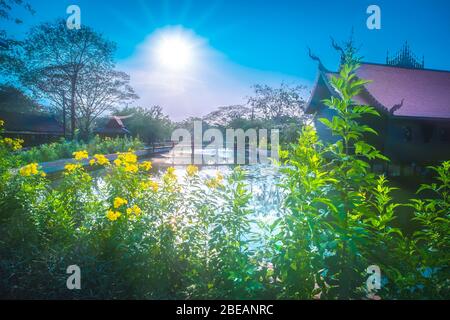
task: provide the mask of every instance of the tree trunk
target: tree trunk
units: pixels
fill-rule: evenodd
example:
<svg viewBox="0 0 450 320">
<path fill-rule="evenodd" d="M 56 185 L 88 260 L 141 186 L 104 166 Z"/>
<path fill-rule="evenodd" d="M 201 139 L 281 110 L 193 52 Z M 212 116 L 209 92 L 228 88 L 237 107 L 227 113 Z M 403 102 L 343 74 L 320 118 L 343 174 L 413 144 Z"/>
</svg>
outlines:
<svg viewBox="0 0 450 320">
<path fill-rule="evenodd" d="M 77 75 L 74 75 L 71 80 L 71 106 L 70 104 L 71 111 L 70 109 L 71 115 L 71 139 L 73 140 L 75 137 L 76 122 L 75 105 L 75 99 L 76 87 Z"/>
<path fill-rule="evenodd" d="M 66 137 L 66 97 L 64 92 L 63 95 L 63 106 L 62 110 L 63 124 L 63 135 L 65 139 Z"/>
</svg>

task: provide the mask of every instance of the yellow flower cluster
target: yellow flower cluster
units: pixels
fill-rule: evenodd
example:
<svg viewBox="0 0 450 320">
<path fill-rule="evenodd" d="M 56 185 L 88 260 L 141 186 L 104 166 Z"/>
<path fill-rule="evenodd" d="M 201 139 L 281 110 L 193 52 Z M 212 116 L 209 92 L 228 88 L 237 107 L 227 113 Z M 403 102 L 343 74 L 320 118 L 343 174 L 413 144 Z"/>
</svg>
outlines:
<svg viewBox="0 0 450 320">
<path fill-rule="evenodd" d="M 119 197 L 116 197 L 114 200 L 114 208 L 116 209 L 121 207 L 122 206 L 127 204 L 128 202 L 127 200 Z"/>
<path fill-rule="evenodd" d="M 111 209 L 107 211 L 106 217 L 111 221 L 116 221 L 122 214 L 119 210 L 121 209 L 120 208 L 128 204 L 128 201 L 125 199 L 120 197 L 116 197 L 113 202 L 114 209 Z M 140 216 L 142 212 L 141 208 L 137 205 L 133 205 L 125 210 L 125 211 L 130 218 L 134 219 Z"/>
<path fill-rule="evenodd" d="M 19 174 L 22 176 L 27 177 L 39 174 L 38 165 L 37 163 L 32 163 L 30 164 L 25 166 L 19 169 Z M 44 174 L 42 171 L 41 176 L 45 176 L 45 172 Z"/>
<path fill-rule="evenodd" d="M 101 154 L 96 154 L 95 156 L 94 154 L 94 159 L 91 159 L 89 163 L 90 163 L 91 166 L 97 164 L 103 166 L 109 165 L 110 163 L 110 162 L 107 157 Z"/>
<path fill-rule="evenodd" d="M 3 143 L 7 145 L 14 151 L 20 150 L 22 147 L 22 143 L 23 145 L 24 140 L 20 139 L 4 138 L 2 141 Z"/>
<path fill-rule="evenodd" d="M 136 217 L 140 216 L 142 212 L 142 211 L 137 205 L 133 205 L 131 208 L 127 208 L 126 213 L 127 211 L 128 216 L 130 216 L 134 215 Z"/>
<path fill-rule="evenodd" d="M 176 181 L 177 179 L 176 175 L 175 174 L 175 168 L 173 167 L 168 167 L 165 174 L 163 176 L 163 181 L 167 184 L 171 184 L 171 183 Z"/>
<path fill-rule="evenodd" d="M 111 221 L 116 221 L 121 215 L 122 214 L 118 211 L 108 210 L 106 217 Z"/>
<path fill-rule="evenodd" d="M 131 152 L 127 152 L 125 153 L 119 153 L 118 158 L 122 162 L 129 163 L 129 164 L 138 162 L 137 161 L 137 155 Z"/>
<path fill-rule="evenodd" d="M 186 169 L 187 174 L 191 177 L 196 175 L 198 172 L 199 171 L 197 166 L 193 165 L 189 165 Z"/>
<path fill-rule="evenodd" d="M 137 173 L 139 169 L 137 164 L 137 157 L 134 153 L 130 152 L 126 152 L 128 153 L 120 153 L 114 163 L 117 167 L 123 167 L 125 171 L 125 172 L 132 173 Z"/>
<path fill-rule="evenodd" d="M 75 160 L 79 161 L 85 159 L 87 159 L 89 156 L 87 151 L 83 150 L 82 151 L 78 151 L 73 153 L 73 158 L 74 156 Z"/>
<path fill-rule="evenodd" d="M 81 166 L 83 165 L 76 163 L 78 164 L 70 163 L 68 164 L 66 164 L 64 168 L 65 169 L 67 173 L 72 173 L 77 170 L 83 167 Z"/>
<path fill-rule="evenodd" d="M 207 187 L 213 189 L 217 188 L 221 186 L 223 181 L 223 176 L 222 174 L 218 172 L 216 175 L 216 177 L 208 179 L 205 183 Z"/>
<path fill-rule="evenodd" d="M 152 162 L 148 161 L 146 161 L 142 162 L 139 166 L 141 168 L 146 171 L 150 171 L 152 168 Z"/>
<path fill-rule="evenodd" d="M 140 186 L 141 186 L 142 189 L 151 189 L 155 192 L 157 192 L 159 188 L 159 186 L 157 182 L 151 180 L 147 182 L 141 182 Z"/>
</svg>

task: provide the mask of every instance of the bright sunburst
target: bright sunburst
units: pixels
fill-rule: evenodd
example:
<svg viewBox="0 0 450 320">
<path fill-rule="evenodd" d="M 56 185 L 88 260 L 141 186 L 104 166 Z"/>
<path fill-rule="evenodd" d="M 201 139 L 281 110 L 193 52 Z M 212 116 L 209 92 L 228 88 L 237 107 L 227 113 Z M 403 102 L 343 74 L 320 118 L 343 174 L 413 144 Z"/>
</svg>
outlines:
<svg viewBox="0 0 450 320">
<path fill-rule="evenodd" d="M 179 32 L 168 32 L 161 35 L 158 42 L 155 45 L 155 51 L 158 62 L 162 67 L 176 71 L 184 70 L 190 67 L 194 61 L 194 45 L 187 35 Z"/>
</svg>

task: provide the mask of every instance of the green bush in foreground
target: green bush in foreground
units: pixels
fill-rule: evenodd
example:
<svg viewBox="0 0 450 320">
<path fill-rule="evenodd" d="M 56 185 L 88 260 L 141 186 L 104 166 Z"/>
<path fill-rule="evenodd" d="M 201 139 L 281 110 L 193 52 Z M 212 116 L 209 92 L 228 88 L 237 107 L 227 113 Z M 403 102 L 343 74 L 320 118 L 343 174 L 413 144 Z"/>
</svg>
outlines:
<svg viewBox="0 0 450 320">
<path fill-rule="evenodd" d="M 377 134 L 374 130 L 358 122 L 363 116 L 379 114 L 372 107 L 355 105 L 352 98 L 360 92 L 367 81 L 356 78 L 355 71 L 358 64 L 346 64 L 341 70 L 339 76 L 330 81 L 340 94 L 340 98 L 333 97 L 324 102 L 337 113 L 331 120 L 320 119 L 338 139 L 336 143 L 324 145 L 319 142 L 315 130 L 310 127 L 304 128 L 299 141 L 285 157 L 285 177 L 282 186 L 287 192 L 285 204 L 288 211 L 278 219 L 274 243 L 277 249 L 274 259 L 282 297 L 341 299 L 363 298 L 374 294 L 366 290 L 367 268 L 372 265 L 380 267 L 383 275 L 382 289 L 378 294 L 385 298 L 439 298 L 444 299 L 449 297 L 449 206 L 449 194 L 450 162 L 443 163 L 441 167 L 434 168 L 438 174 L 439 184 L 423 186 L 419 191 L 432 190 L 438 198 L 410 201 L 421 229 L 411 238 L 406 237 L 399 228 L 394 227 L 392 222 L 397 218 L 396 209 L 400 206 L 391 196 L 392 189 L 385 177 L 374 175 L 370 170 L 369 160 L 387 160 L 379 151 L 364 141 L 365 134 Z"/>
<path fill-rule="evenodd" d="M 37 163 L 30 163 L 16 170 L 16 152 L 20 142 L 0 138 L 0 298 L 165 299 L 257 299 L 268 298 L 291 299 L 400 299 L 449 299 L 449 208 L 450 160 L 436 167 L 436 183 L 422 186 L 419 191 L 420 198 L 405 204 L 396 203 L 387 179 L 370 173 L 368 161 L 383 156 L 363 139 L 365 134 L 374 132 L 357 121 L 363 115 L 376 113 L 371 107 L 353 105 L 352 98 L 365 82 L 354 77 L 355 66 L 347 65 L 332 83 L 342 96 L 326 102 L 336 110 L 338 116 L 325 123 L 340 139 L 334 144 L 321 144 L 313 127 L 305 127 L 297 143 L 288 152 L 282 151 L 283 175 L 280 187 L 285 191 L 285 201 L 278 218 L 272 224 L 260 225 L 267 233 L 256 231 L 254 227 L 257 223 L 251 204 L 253 196 L 245 182 L 245 170 L 237 168 L 228 176 L 201 177 L 196 166 L 188 166 L 181 176 L 171 167 L 159 178 L 151 176 L 151 162 L 138 163 L 136 155 L 131 152 L 121 153 L 113 163 L 97 153 L 90 165 L 104 167 L 105 177 L 95 180 L 78 162 L 67 164 L 60 183 L 53 184 L 41 171 Z M 400 205 L 410 207 L 419 226 L 415 234 L 406 237 L 394 224 Z M 367 266 L 379 265 L 382 275 L 381 291 L 371 293 L 367 289 Z M 78 265 L 81 269 L 81 290 L 67 290 L 68 265 Z M 77 160 L 84 160 L 90 154 L 83 150 L 74 154 Z"/>
<path fill-rule="evenodd" d="M 137 150 L 143 148 L 144 146 L 143 142 L 137 138 L 120 137 L 112 138 L 101 138 L 97 135 L 87 143 L 81 141 L 71 140 L 71 141 L 62 139 L 58 142 L 39 146 L 19 153 L 18 157 L 23 163 L 55 161 L 61 159 L 68 159 L 72 157 L 73 152 L 84 150 L 88 151 L 91 154 L 110 154 L 120 152 L 125 152 L 129 150 Z"/>
</svg>

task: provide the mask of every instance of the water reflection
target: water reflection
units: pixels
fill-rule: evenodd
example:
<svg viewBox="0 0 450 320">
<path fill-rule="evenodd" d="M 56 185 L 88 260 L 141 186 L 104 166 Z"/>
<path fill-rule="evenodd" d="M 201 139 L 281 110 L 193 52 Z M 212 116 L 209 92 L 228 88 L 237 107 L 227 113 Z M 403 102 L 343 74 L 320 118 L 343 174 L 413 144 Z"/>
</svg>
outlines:
<svg viewBox="0 0 450 320">
<path fill-rule="evenodd" d="M 281 174 L 278 167 L 272 164 L 257 164 L 253 165 L 240 166 L 246 173 L 246 177 L 245 182 L 252 196 L 249 205 L 253 212 L 252 218 L 254 221 L 251 226 L 250 234 L 246 235 L 247 238 L 253 238 L 255 241 L 253 247 L 266 245 L 264 239 L 268 238 L 267 233 L 267 227 L 282 213 L 283 191 L 278 186 L 281 179 Z M 176 168 L 175 173 L 179 179 L 183 179 L 187 165 L 178 165 L 175 163 L 180 163 L 179 154 L 169 153 L 158 157 L 150 159 L 153 163 L 155 177 L 160 177 L 169 166 Z M 199 166 L 199 176 L 205 178 L 214 176 L 219 172 L 225 177 L 230 174 L 234 166 L 233 164 L 207 164 Z M 233 157 L 232 153 L 223 152 L 219 152 L 222 162 L 227 162 Z M 182 156 L 186 159 L 191 159 L 191 153 L 187 153 Z"/>
</svg>

